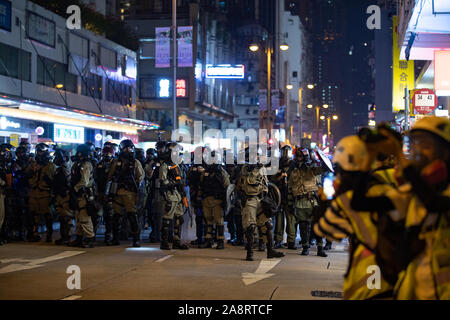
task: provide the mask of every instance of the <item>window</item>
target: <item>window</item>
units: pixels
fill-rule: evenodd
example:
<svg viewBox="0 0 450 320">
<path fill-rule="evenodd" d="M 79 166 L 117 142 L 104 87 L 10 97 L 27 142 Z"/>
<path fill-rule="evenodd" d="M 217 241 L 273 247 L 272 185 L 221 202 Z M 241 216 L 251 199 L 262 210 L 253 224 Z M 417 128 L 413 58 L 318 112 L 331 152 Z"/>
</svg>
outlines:
<svg viewBox="0 0 450 320">
<path fill-rule="evenodd" d="M 31 61 L 31 54 L 27 52 L 17 48 L 0 43 L 0 75 L 3 75 L 27 81 L 30 81 L 31 73 L 30 75 Z"/>
<path fill-rule="evenodd" d="M 60 89 L 76 93 L 77 91 L 77 76 L 76 76 L 67 72 L 67 65 L 63 64 L 47 58 L 41 57 L 37 57 L 37 83 L 50 87 L 54 88 L 61 85 L 63 86 Z"/>
<path fill-rule="evenodd" d="M 106 86 L 105 100 L 123 105 L 132 104 L 132 95 L 131 86 L 127 85 L 111 79 L 107 79 Z"/>
<path fill-rule="evenodd" d="M 86 96 L 92 96 L 97 99 L 102 99 L 102 77 L 96 75 L 91 73 L 89 73 L 89 75 L 85 77 L 83 81 L 82 82 L 82 94 Z"/>
</svg>

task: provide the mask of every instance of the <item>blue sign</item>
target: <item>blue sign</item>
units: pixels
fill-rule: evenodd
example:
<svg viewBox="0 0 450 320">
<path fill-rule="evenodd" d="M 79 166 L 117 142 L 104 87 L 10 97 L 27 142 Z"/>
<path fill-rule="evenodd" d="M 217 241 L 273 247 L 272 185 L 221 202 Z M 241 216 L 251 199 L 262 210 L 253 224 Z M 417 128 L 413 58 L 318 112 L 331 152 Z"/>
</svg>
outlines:
<svg viewBox="0 0 450 320">
<path fill-rule="evenodd" d="M 9 31 L 11 31 L 11 2 L 6 0 L 0 0 L 0 28 Z"/>
<path fill-rule="evenodd" d="M 231 65 L 227 64 L 215 65 L 208 65 L 210 64 L 206 65 L 206 69 L 205 76 L 210 79 L 212 78 L 231 79 L 244 79 L 245 73 L 245 69 L 244 65 Z"/>
</svg>

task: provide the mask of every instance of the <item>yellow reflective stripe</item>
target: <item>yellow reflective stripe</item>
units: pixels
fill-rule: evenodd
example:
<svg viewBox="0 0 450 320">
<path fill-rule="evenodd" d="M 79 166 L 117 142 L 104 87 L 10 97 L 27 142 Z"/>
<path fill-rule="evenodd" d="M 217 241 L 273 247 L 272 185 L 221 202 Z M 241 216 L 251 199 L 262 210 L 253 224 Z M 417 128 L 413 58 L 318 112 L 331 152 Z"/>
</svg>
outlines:
<svg viewBox="0 0 450 320">
<path fill-rule="evenodd" d="M 332 238 L 337 241 L 341 241 L 343 239 L 347 237 L 348 236 L 344 233 L 336 229 L 332 226 L 330 224 L 326 223 L 325 219 L 321 218 L 319 221 L 319 229 L 328 237 Z"/>
<path fill-rule="evenodd" d="M 354 232 L 353 228 L 350 223 L 345 217 L 341 215 L 341 209 L 336 210 L 332 208 L 327 210 L 324 216 L 327 221 L 331 224 L 333 224 L 342 229 L 345 229 L 342 231 L 344 231 L 350 234 L 354 234 Z"/>
<path fill-rule="evenodd" d="M 353 210 L 350 205 L 350 200 L 347 195 L 348 194 L 344 194 L 338 197 L 342 202 L 344 208 L 343 209 L 350 215 L 352 219 L 356 224 L 357 227 L 361 233 L 363 238 L 364 238 L 362 242 L 367 243 L 368 247 L 369 245 L 371 249 L 375 249 L 376 243 L 372 236 L 370 232 L 359 213 Z"/>
</svg>

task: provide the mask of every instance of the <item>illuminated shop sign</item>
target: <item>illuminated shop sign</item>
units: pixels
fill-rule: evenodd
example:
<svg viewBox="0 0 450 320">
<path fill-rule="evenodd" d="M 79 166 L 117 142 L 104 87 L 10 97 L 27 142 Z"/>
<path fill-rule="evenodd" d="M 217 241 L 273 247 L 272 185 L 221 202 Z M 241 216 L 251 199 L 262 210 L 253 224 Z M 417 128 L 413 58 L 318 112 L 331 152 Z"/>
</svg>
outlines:
<svg viewBox="0 0 450 320">
<path fill-rule="evenodd" d="M 231 65 L 226 64 L 222 65 L 206 65 L 206 78 L 212 78 L 233 79 L 243 79 L 245 75 L 245 69 L 244 65 Z"/>
<path fill-rule="evenodd" d="M 11 121 L 9 121 L 6 117 L 2 116 L 1 118 L 0 116 L 0 129 L 2 130 L 6 130 L 4 129 L 10 128 L 19 129 L 20 127 L 20 123 L 15 122 Z"/>
<path fill-rule="evenodd" d="M 82 127 L 71 126 L 58 124 L 54 124 L 54 141 L 57 142 L 76 143 L 80 143 L 80 144 L 85 142 L 84 137 L 84 128 Z"/>
<path fill-rule="evenodd" d="M 172 87 L 172 80 L 166 79 L 159 79 L 157 83 L 158 83 L 157 90 L 157 97 L 160 98 L 167 98 L 172 97 Z M 185 98 L 188 96 L 187 87 L 187 81 L 184 79 L 177 79 L 176 82 L 176 97 L 181 98 Z"/>
</svg>

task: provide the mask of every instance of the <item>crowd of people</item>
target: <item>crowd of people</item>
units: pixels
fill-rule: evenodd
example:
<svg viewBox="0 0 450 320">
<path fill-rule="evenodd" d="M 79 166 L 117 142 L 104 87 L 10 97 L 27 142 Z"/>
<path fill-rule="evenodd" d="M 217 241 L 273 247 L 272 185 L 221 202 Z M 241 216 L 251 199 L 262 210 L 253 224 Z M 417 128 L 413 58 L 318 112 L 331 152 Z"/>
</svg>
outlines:
<svg viewBox="0 0 450 320">
<path fill-rule="evenodd" d="M 356 135 L 343 138 L 336 147 L 331 168 L 314 150 L 297 146 L 293 149 L 287 144 L 279 149 L 279 169 L 275 175 L 267 175 L 267 167 L 257 155 L 256 161 L 250 161 L 250 148 L 245 148 L 244 163 L 223 163 L 225 156 L 201 147 L 191 155 L 192 164 L 175 163 L 173 157 L 179 150 L 176 142 L 158 141 L 155 147 L 145 151 L 135 147 L 132 141 L 124 140 L 118 145 L 106 143 L 101 151 L 89 143 L 79 145 L 74 156 L 59 148 L 40 143 L 35 146 L 35 155 L 30 155 L 30 144 L 23 143 L 16 149 L 6 144 L 0 145 L 0 212 L 1 242 L 16 241 L 40 241 L 40 224 L 45 221 L 47 242 L 53 242 L 53 222 L 58 217 L 61 234 L 54 244 L 88 248 L 95 246 L 98 227 L 104 225 L 104 244 L 120 246 L 120 240 L 131 237 L 134 248 L 140 246 L 142 228 L 150 228 L 149 243 L 159 243 L 162 250 L 197 248 L 225 249 L 225 223 L 230 236 L 228 243 L 234 246 L 246 246 L 246 260 L 253 261 L 253 250 L 266 251 L 268 258 L 282 258 L 284 253 L 275 249 L 283 248 L 296 250 L 297 229 L 300 235 L 301 255 L 309 255 L 311 245 L 317 245 L 317 256 L 326 257 L 332 242 L 348 239 L 350 259 L 344 282 L 344 299 L 450 299 L 449 161 L 450 157 L 450 122 L 447 118 L 426 117 L 417 121 L 409 134 L 409 151 L 405 156 L 402 135 L 385 125 L 380 125 L 376 129 L 363 129 Z M 181 229 L 187 214 L 195 216 L 196 239 L 189 244 L 182 243 Z M 375 265 L 381 272 L 380 283 L 375 290 L 367 282 Z M 322 183 L 334 172 L 333 193 L 329 194 Z M 198 154 L 201 161 L 194 161 Z M 213 158 L 221 161 L 207 161 Z"/>
</svg>

